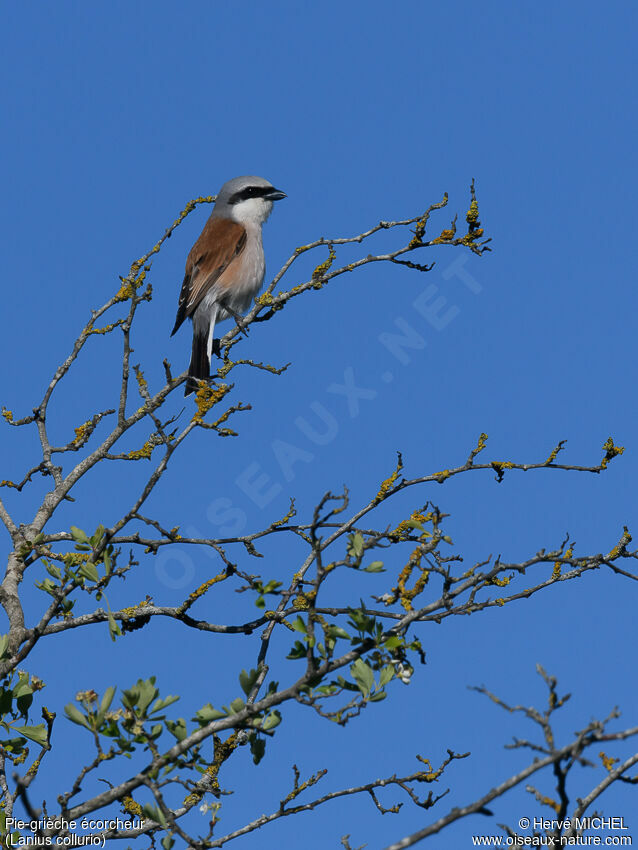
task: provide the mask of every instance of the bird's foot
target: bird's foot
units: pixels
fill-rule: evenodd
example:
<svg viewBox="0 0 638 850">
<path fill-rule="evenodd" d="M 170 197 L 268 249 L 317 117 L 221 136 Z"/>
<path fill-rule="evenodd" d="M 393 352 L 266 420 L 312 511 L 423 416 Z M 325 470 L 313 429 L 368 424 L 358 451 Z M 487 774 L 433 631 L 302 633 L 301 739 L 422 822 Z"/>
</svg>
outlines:
<svg viewBox="0 0 638 850">
<path fill-rule="evenodd" d="M 236 312 L 231 308 L 227 305 L 224 305 L 224 308 L 235 321 L 237 327 L 239 331 L 247 337 L 248 335 L 248 328 L 245 324 L 243 319 L 241 315 Z"/>
</svg>

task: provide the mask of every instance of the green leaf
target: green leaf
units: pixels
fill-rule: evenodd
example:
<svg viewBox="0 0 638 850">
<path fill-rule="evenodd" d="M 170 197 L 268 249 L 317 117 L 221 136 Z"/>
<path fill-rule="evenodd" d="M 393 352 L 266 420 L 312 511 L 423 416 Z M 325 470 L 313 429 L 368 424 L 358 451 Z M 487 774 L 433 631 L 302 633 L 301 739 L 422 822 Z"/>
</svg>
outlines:
<svg viewBox="0 0 638 850">
<path fill-rule="evenodd" d="M 384 647 L 389 650 L 391 650 L 404 645 L 404 639 L 396 635 L 391 635 L 384 643 Z"/>
<path fill-rule="evenodd" d="M 206 725 L 210 722 L 227 716 L 227 713 L 214 708 L 209 702 L 203 708 L 196 712 L 195 720 L 202 725 Z"/>
<path fill-rule="evenodd" d="M 274 710 L 267 715 L 264 719 L 261 725 L 261 729 L 265 731 L 276 728 L 282 721 L 281 715 L 278 710 Z"/>
<path fill-rule="evenodd" d="M 3 658 L 8 649 L 9 641 L 9 637 L 6 633 L 0 636 L 0 658 Z"/>
<path fill-rule="evenodd" d="M 338 690 L 338 686 L 335 684 L 331 684 L 327 685 L 323 685 L 316 688 L 316 691 L 324 695 L 330 695 L 335 694 Z"/>
<path fill-rule="evenodd" d="M 105 531 L 105 528 L 101 523 L 97 528 L 95 532 L 90 539 L 91 544 L 95 547 L 101 542 L 103 536 Z"/>
<path fill-rule="evenodd" d="M 116 691 L 116 687 L 110 685 L 106 690 L 102 698 L 97 715 L 97 723 L 99 727 L 102 723 L 105 716 L 109 709 Z"/>
<path fill-rule="evenodd" d="M 0 741 L 0 745 L 7 751 L 17 755 L 23 752 L 26 741 L 25 737 L 14 737 L 16 738 L 7 739 Z"/>
<path fill-rule="evenodd" d="M 151 716 L 167 707 L 168 706 L 178 701 L 180 697 L 176 695 L 170 695 L 164 698 L 157 699 L 149 711 L 147 715 Z"/>
<path fill-rule="evenodd" d="M 406 520 L 402 525 L 403 528 L 417 529 L 421 531 L 425 531 L 424 527 L 419 521 L 413 520 Z"/>
<path fill-rule="evenodd" d="M 166 726 L 169 732 L 179 741 L 184 740 L 187 736 L 187 729 L 185 719 L 180 718 L 175 721 L 166 720 Z"/>
<path fill-rule="evenodd" d="M 352 625 L 359 631 L 365 633 L 372 634 L 376 623 L 374 617 L 368 616 L 365 606 L 362 600 L 360 609 L 348 608 Z"/>
<path fill-rule="evenodd" d="M 369 702 L 374 702 L 384 700 L 387 696 L 387 692 L 383 691 L 380 691 L 376 693 L 369 697 Z"/>
<path fill-rule="evenodd" d="M 33 694 L 33 689 L 30 684 L 26 675 L 21 673 L 19 676 L 19 682 L 14 687 L 12 691 L 13 697 L 17 699 L 25 696 L 29 696 Z"/>
<path fill-rule="evenodd" d="M 107 576 L 111 574 L 112 562 L 111 556 L 107 548 L 103 554 L 103 561 L 105 568 L 105 572 Z"/>
<path fill-rule="evenodd" d="M 43 747 L 47 745 L 47 730 L 45 724 L 39 724 L 36 726 L 14 726 L 13 730 Z"/>
<path fill-rule="evenodd" d="M 44 560 L 45 567 L 48 573 L 54 578 L 60 580 L 62 576 L 61 569 L 55 564 L 50 563 Z"/>
<path fill-rule="evenodd" d="M 250 748 L 253 758 L 254 764 L 259 764 L 265 753 L 266 743 L 264 739 L 256 735 L 250 738 Z"/>
<path fill-rule="evenodd" d="M 147 680 L 138 680 L 137 685 L 139 690 L 138 705 L 141 714 L 145 714 L 148 707 L 152 701 L 158 697 L 159 693 L 158 689 L 155 686 L 155 677 L 151 677 Z"/>
<path fill-rule="evenodd" d="M 384 571 L 383 566 L 383 561 L 373 561 L 366 567 L 364 571 L 372 573 L 379 573 Z"/>
<path fill-rule="evenodd" d="M 137 707 L 137 715 L 144 715 L 149 704 L 159 695 L 159 691 L 155 686 L 156 677 L 152 676 L 147 680 L 138 679 L 135 685 L 123 692 L 122 702 L 126 707 L 132 709 Z"/>
<path fill-rule="evenodd" d="M 230 703 L 230 709 L 233 714 L 238 713 L 244 709 L 245 703 L 243 699 L 239 697 L 235 699 Z"/>
<path fill-rule="evenodd" d="M 299 616 L 298 616 L 296 620 L 291 624 L 293 629 L 298 632 L 305 634 L 307 634 L 307 626 L 304 620 Z"/>
<path fill-rule="evenodd" d="M 306 657 L 307 651 L 306 647 L 299 641 L 295 641 L 295 644 L 286 657 L 288 659 L 293 660 L 297 660 Z"/>
<path fill-rule="evenodd" d="M 335 625 L 329 625 L 326 629 L 326 633 L 330 638 L 335 639 L 341 638 L 344 639 L 350 639 L 350 635 L 347 631 L 340 627 Z"/>
<path fill-rule="evenodd" d="M 347 551 L 348 555 L 358 559 L 363 554 L 364 548 L 364 540 L 363 536 L 360 532 L 356 532 L 348 536 L 348 544 Z"/>
<path fill-rule="evenodd" d="M 171 850 L 171 849 L 175 843 L 175 841 L 170 834 L 166 834 L 161 840 L 161 845 L 164 850 Z"/>
<path fill-rule="evenodd" d="M 12 693 L 17 705 L 18 710 L 22 716 L 26 717 L 29 709 L 33 701 L 33 689 L 29 683 L 27 674 L 23 673 L 19 673 L 19 681 L 14 687 Z"/>
<path fill-rule="evenodd" d="M 115 642 L 117 636 L 121 636 L 122 634 L 121 630 L 117 622 L 113 616 L 107 602 L 107 616 L 109 632 L 112 641 Z"/>
<path fill-rule="evenodd" d="M 41 582 L 36 581 L 34 584 L 37 588 L 42 590 L 46 592 L 55 597 L 56 595 L 56 587 L 54 583 L 48 577 Z"/>
<path fill-rule="evenodd" d="M 148 818 L 158 823 L 165 828 L 166 822 L 165 818 L 163 814 L 159 808 L 148 803 L 145 803 L 142 808 L 142 813 Z"/>
<path fill-rule="evenodd" d="M 100 577 L 95 564 L 88 562 L 82 564 L 79 568 L 78 573 L 85 578 L 91 581 L 98 582 Z"/>
<path fill-rule="evenodd" d="M 386 665 L 381 671 L 380 675 L 379 682 L 381 688 L 394 678 L 395 672 L 393 665 Z"/>
<path fill-rule="evenodd" d="M 353 663 L 350 669 L 352 675 L 364 697 L 368 697 L 374 684 L 374 673 L 367 663 L 360 658 Z"/>
<path fill-rule="evenodd" d="M 66 705 L 64 710 L 66 715 L 69 720 L 90 730 L 91 727 L 86 717 L 79 710 L 76 706 L 71 703 Z"/>
<path fill-rule="evenodd" d="M 73 540 L 79 543 L 88 544 L 90 543 L 89 539 L 86 533 L 82 530 L 74 526 L 71 526 L 70 530 Z"/>
<path fill-rule="evenodd" d="M 11 709 L 13 696 L 10 690 L 6 689 L 0 689 L 0 718 L 11 711 Z"/>
<path fill-rule="evenodd" d="M 255 669 L 252 669 L 248 672 L 242 670 L 239 676 L 240 687 L 248 697 L 259 675 L 259 671 Z"/>
</svg>

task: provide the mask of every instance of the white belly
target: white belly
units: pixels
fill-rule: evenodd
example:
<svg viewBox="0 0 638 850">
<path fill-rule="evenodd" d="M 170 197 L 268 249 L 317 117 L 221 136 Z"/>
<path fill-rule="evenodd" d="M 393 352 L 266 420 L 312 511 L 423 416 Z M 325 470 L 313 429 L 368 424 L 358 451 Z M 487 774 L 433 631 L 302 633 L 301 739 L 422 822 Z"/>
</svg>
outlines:
<svg viewBox="0 0 638 850">
<path fill-rule="evenodd" d="M 220 277 L 218 282 L 211 287 L 198 306 L 193 316 L 193 321 L 196 332 L 210 331 L 211 340 L 215 323 L 227 319 L 231 314 L 225 308 L 226 303 L 234 313 L 244 313 L 250 309 L 254 298 L 262 286 L 265 274 L 265 262 L 261 234 L 261 226 L 248 225 L 246 245 L 240 256 L 230 265 Z"/>
</svg>

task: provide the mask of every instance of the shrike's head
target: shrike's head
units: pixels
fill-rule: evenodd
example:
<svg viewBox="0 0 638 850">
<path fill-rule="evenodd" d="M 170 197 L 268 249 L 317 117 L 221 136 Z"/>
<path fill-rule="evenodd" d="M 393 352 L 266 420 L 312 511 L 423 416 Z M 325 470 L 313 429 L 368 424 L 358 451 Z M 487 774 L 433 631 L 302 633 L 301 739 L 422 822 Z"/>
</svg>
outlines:
<svg viewBox="0 0 638 850">
<path fill-rule="evenodd" d="M 242 176 L 231 179 L 222 186 L 217 196 L 213 212 L 214 216 L 228 218 L 243 224 L 250 223 L 260 225 L 264 223 L 272 211 L 273 202 L 286 197 L 285 193 L 277 189 L 266 179 L 255 176 Z"/>
</svg>

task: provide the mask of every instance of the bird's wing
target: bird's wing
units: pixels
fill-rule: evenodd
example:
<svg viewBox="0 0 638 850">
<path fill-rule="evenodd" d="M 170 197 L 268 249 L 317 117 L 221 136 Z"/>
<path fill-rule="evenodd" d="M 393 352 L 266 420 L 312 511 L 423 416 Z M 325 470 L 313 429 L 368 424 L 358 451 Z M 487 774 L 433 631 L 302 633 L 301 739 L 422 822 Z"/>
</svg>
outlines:
<svg viewBox="0 0 638 850">
<path fill-rule="evenodd" d="M 189 253 L 186 264 L 185 275 L 179 298 L 176 322 L 171 335 L 175 333 L 187 317 L 191 317 L 201 301 L 232 262 L 240 256 L 245 246 L 247 237 L 245 228 L 240 224 L 227 219 L 211 216 L 205 226 L 200 236 Z"/>
</svg>

